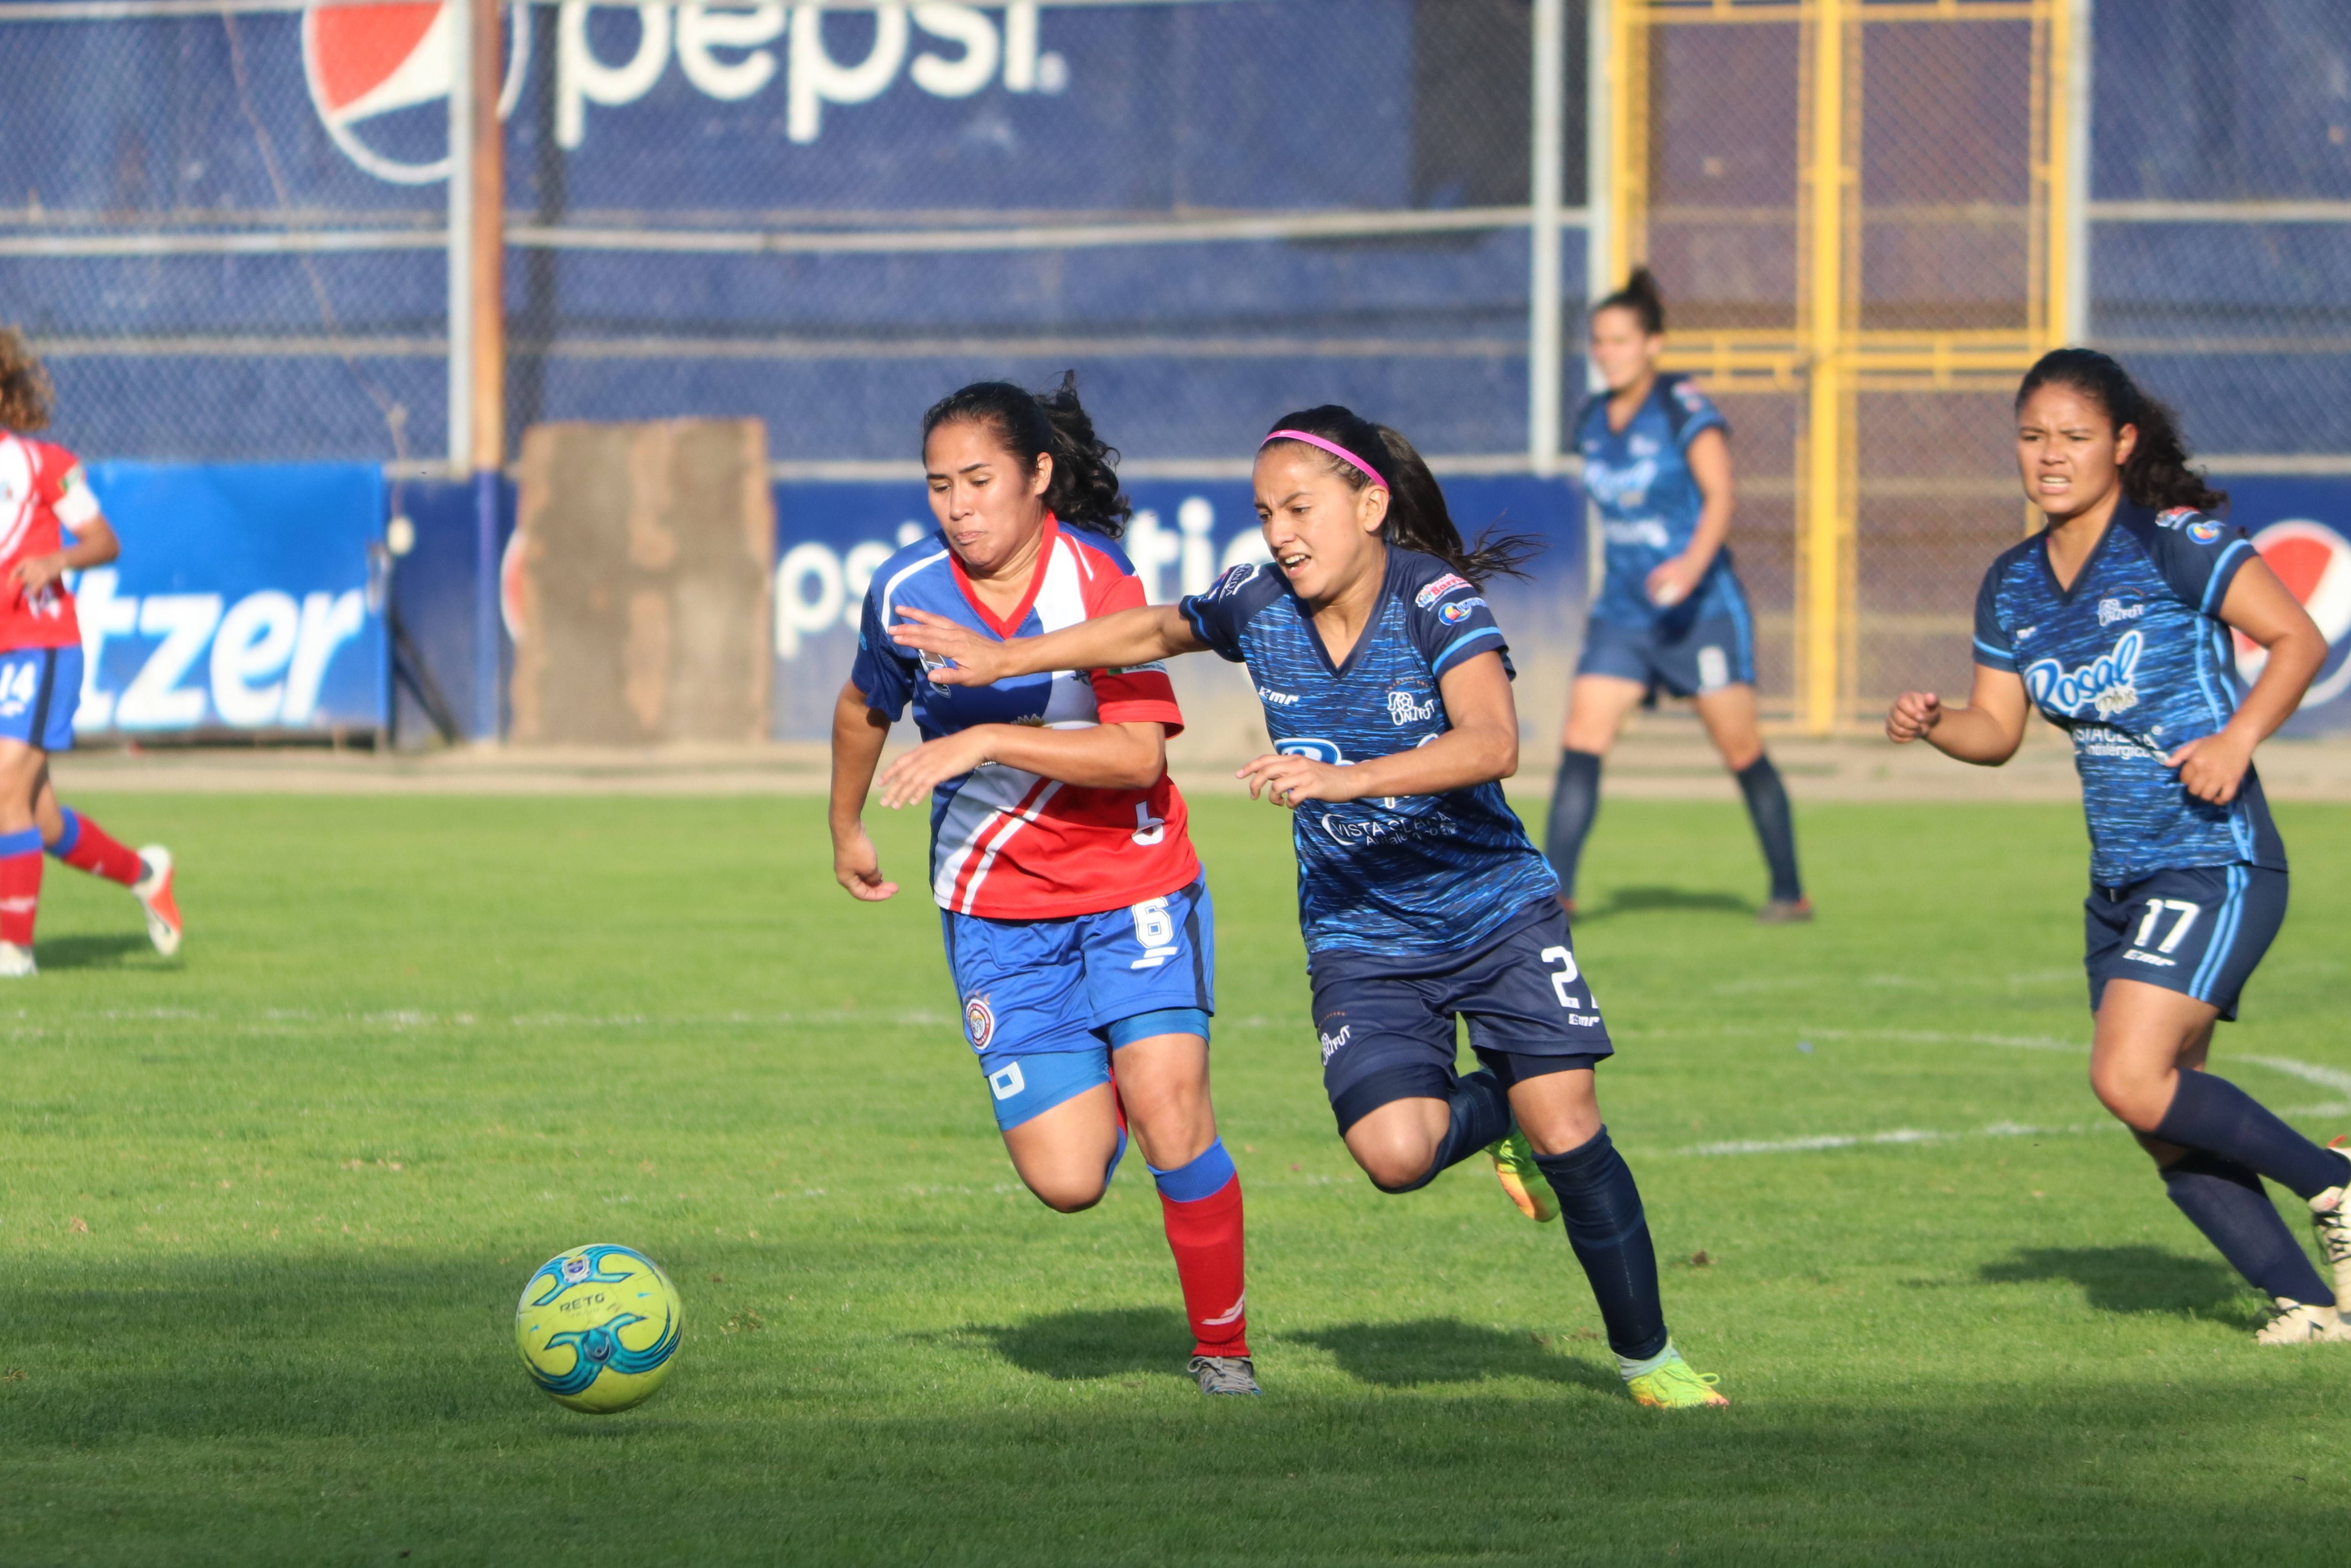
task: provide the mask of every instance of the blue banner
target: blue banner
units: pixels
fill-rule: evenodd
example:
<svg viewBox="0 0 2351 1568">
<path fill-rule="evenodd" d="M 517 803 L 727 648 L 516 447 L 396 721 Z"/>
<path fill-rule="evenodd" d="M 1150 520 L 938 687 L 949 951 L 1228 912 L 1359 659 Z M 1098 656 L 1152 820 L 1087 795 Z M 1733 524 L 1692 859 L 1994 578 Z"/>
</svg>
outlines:
<svg viewBox="0 0 2351 1568">
<path fill-rule="evenodd" d="M 832 708 L 854 657 L 862 601 L 876 570 L 897 550 L 936 528 L 922 482 L 785 483 L 776 486 L 778 537 L 774 600 L 774 735 L 780 739 L 819 739 L 828 735 Z M 1581 495 L 1568 480 L 1507 476 L 1451 478 L 1444 485 L 1456 521 L 1471 538 L 1489 528 L 1536 536 L 1546 543 L 1527 583 L 1497 583 L 1488 592 L 1511 639 L 1520 674 L 1556 667 L 1559 681 L 1540 683 L 1549 707 L 1580 630 L 1584 580 Z M 1163 603 L 1205 589 L 1228 565 L 1266 559 L 1250 486 L 1244 480 L 1186 482 L 1149 480 L 1126 486 L 1136 510 L 1123 542 L 1152 601 Z M 1179 689 L 1190 708 L 1207 689 L 1200 674 L 1178 665 Z"/>
<path fill-rule="evenodd" d="M 2282 731 L 2289 736 L 2327 733 L 2351 728 L 2351 480 L 2336 477 L 2225 477 L 2220 481 L 2231 494 L 2230 519 L 2249 530 L 2266 561 L 2309 612 L 2330 644 L 2328 657 L 2299 710 Z M 2248 682 L 2258 677 L 2262 654 L 2241 637 L 2236 640 L 2241 675 Z"/>
<path fill-rule="evenodd" d="M 381 730 L 389 722 L 390 660 L 381 574 L 374 570 L 386 519 L 381 470 L 364 464 L 210 465 L 102 463 L 90 467 L 92 487 L 123 547 L 117 563 L 80 573 L 74 588 L 87 666 L 75 730 L 82 736 Z"/>
</svg>

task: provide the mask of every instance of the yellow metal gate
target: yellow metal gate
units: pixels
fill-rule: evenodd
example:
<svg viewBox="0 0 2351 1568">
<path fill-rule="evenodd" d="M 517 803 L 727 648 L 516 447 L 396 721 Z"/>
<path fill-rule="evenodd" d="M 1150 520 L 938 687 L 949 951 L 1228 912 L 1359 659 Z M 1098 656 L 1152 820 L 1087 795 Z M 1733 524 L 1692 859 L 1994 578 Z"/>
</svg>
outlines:
<svg viewBox="0 0 2351 1568">
<path fill-rule="evenodd" d="M 1605 25 L 1609 287 L 1638 263 L 1656 270 L 1669 307 L 1670 366 L 1698 374 L 1733 422 L 1741 501 L 1733 543 L 1756 610 L 1760 681 L 1767 713 L 1819 734 L 1861 720 L 1906 686 L 1965 691 L 1969 617 L 1980 571 L 2021 526 L 2007 406 L 2020 372 L 2054 342 L 2072 268 L 2084 264 L 2052 215 L 2070 207 L 2066 78 L 2075 23 L 2069 0 L 1610 0 Z"/>
</svg>

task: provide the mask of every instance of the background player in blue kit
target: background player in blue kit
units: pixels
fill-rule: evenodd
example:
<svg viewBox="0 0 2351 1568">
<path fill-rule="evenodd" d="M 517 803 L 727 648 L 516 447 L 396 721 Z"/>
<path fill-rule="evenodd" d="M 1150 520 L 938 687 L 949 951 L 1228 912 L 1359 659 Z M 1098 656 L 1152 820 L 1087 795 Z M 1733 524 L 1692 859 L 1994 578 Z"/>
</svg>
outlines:
<svg viewBox="0 0 2351 1568">
<path fill-rule="evenodd" d="M 1664 344 L 1664 306 L 1646 267 L 1590 312 L 1589 351 L 1608 390 L 1586 402 L 1576 429 L 1584 488 L 1599 516 L 1604 546 L 1604 577 L 1590 608 L 1583 651 L 1573 686 L 1544 844 L 1572 913 L 1578 862 L 1597 810 L 1602 761 L 1632 707 L 1660 691 L 1690 699 L 1745 800 L 1770 868 L 1771 889 L 1758 917 L 1768 924 L 1809 920 L 1813 912 L 1801 884 L 1787 792 L 1763 746 L 1757 713 L 1751 617 L 1726 542 L 1735 503 L 1727 421 L 1691 381 L 1656 370 Z"/>
<path fill-rule="evenodd" d="M 1285 416 L 1259 447 L 1253 482 L 1271 567 L 1238 566 L 1203 595 L 1087 622 L 1045 637 L 998 643 L 939 617 L 911 612 L 893 636 L 953 664 L 929 671 L 934 682 L 980 684 L 1050 668 L 1128 665 L 1207 649 L 1249 666 L 1275 748 L 1240 770 L 1252 791 L 1294 810 L 1300 904 L 1326 1090 L 1351 1154 L 1383 1191 L 1409 1192 L 1481 1148 L 1494 1148 L 1512 1196 L 1538 1219 L 1559 1213 L 1592 1286 L 1623 1374 L 1640 1404 L 1668 1408 L 1728 1404 L 1673 1348 L 1663 1313 L 1655 1253 L 1635 1179 L 1600 1120 L 1593 1066 L 1613 1051 L 1600 1010 L 1577 964 L 1555 877 L 1528 839 L 1498 784 L 1516 768 L 1518 728 L 1504 638 L 1479 589 L 1483 578 L 1515 570 L 1524 548 L 1510 539 L 1466 549 L 1428 467 L 1402 435 L 1327 405 Z M 1456 1073 L 1456 1020 L 1465 1020 L 1481 1071 Z M 1547 1184 L 1558 1209 L 1535 1196 Z"/>
<path fill-rule="evenodd" d="M 1208 1089 L 1208 1019 L 1213 1010 L 1213 911 L 1179 793 L 1165 770 L 1165 739 L 1182 724 L 1165 668 L 1077 666 L 980 687 L 935 685 L 883 631 L 893 615 L 917 605 L 989 640 L 1049 631 L 1143 603 L 1141 583 L 1114 542 L 1130 511 L 1104 445 L 1068 382 L 1041 398 L 1007 382 L 976 383 L 940 402 L 925 417 L 923 453 L 937 532 L 902 549 L 876 570 L 866 596 L 859 653 L 834 715 L 831 824 L 837 880 L 862 901 L 893 896 L 861 814 L 889 727 L 911 700 L 925 742 L 891 766 L 882 797 L 893 809 L 928 799 L 932 823 L 931 883 L 964 1019 L 1008 1152 L 1026 1185 L 1053 1208 L 1075 1212 L 1098 1203 L 1125 1147 L 1129 1120 L 1155 1179 L 1196 1345 L 1188 1367 L 1204 1395 L 1257 1395 L 1247 1343 L 1242 1188 L 1217 1132 Z"/>
<path fill-rule="evenodd" d="M 2277 1310 L 2257 1337 L 2264 1345 L 2351 1339 L 2335 1303 L 2351 1287 L 2351 1215 L 2344 1207 L 2351 1155 L 2315 1145 L 2204 1065 L 2217 1019 L 2235 1018 L 2239 994 L 2283 921 L 2287 863 L 2251 756 L 2294 709 L 2326 653 L 2322 634 L 2240 531 L 2206 515 L 2227 501 L 2191 471 L 2172 416 L 2106 355 L 2072 348 L 2045 355 L 2025 377 L 2018 396 L 2017 444 L 2025 492 L 2048 526 L 1995 559 L 1977 599 L 1972 696 L 1965 708 L 1945 708 L 1933 693 L 1905 693 L 1889 712 L 1886 730 L 1897 744 L 1921 738 L 1962 761 L 1998 766 L 2017 750 L 2030 706 L 2072 736 L 2092 841 L 2091 892 L 2085 904 L 2095 1092 L 2155 1158 L 2172 1200 Z M 2323 1281 L 2265 1195 L 2264 1176 L 2307 1199 L 2334 1286 Z M 2231 629 L 2267 651 L 2259 678 L 2239 701 Z"/>
</svg>

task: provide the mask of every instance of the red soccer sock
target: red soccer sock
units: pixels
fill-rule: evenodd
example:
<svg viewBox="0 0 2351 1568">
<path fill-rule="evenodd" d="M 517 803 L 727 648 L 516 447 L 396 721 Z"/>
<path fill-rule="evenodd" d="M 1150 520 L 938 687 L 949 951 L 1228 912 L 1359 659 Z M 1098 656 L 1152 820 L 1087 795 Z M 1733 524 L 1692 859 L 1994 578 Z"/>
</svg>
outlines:
<svg viewBox="0 0 2351 1568">
<path fill-rule="evenodd" d="M 1248 1357 L 1245 1284 L 1243 1198 L 1237 1173 L 1211 1195 L 1183 1202 L 1162 1192 L 1163 1214 L 1167 1239 L 1176 1262 L 1187 1317 L 1196 1337 L 1196 1355 L 1224 1357 Z"/>
<path fill-rule="evenodd" d="M 62 810 L 66 830 L 56 844 L 49 846 L 50 852 L 68 866 L 129 887 L 136 883 L 145 873 L 139 853 L 109 836 L 95 821 L 67 808 Z"/>
<path fill-rule="evenodd" d="M 20 833 L 0 836 L 0 941 L 28 949 L 32 946 L 43 866 L 38 831 L 28 829 Z"/>
</svg>

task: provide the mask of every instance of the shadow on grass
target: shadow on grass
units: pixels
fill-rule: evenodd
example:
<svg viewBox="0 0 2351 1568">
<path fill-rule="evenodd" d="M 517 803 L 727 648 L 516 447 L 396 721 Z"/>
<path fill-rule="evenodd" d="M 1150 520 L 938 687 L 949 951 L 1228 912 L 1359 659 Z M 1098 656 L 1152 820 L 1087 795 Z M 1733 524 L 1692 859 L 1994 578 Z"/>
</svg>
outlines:
<svg viewBox="0 0 2351 1568">
<path fill-rule="evenodd" d="M 1061 1312 L 1012 1325 L 972 1325 L 960 1332 L 984 1339 L 1009 1362 L 1023 1370 L 1064 1382 L 1143 1374 L 1165 1374 L 1183 1364 L 1194 1342 L 1183 1314 L 1166 1308 L 1139 1308 L 1111 1311 Z"/>
<path fill-rule="evenodd" d="M 2081 1286 L 2089 1306 L 2103 1312 L 2179 1315 L 2257 1327 L 2262 1320 L 2247 1293 L 2248 1288 L 2226 1265 L 2212 1260 L 2186 1258 L 2156 1247 L 2138 1245 L 2107 1248 L 2022 1249 L 2011 1258 L 1981 1265 L 1979 1278 L 1991 1284 L 2066 1281 Z"/>
<path fill-rule="evenodd" d="M 1613 889 L 1607 904 L 1591 907 L 1579 906 L 1573 920 L 1579 923 L 1625 915 L 1657 911 L 1709 912 L 1752 915 L 1758 907 L 1750 901 L 1730 894 L 1717 892 L 1696 892 L 1668 887 L 1639 886 Z"/>
<path fill-rule="evenodd" d="M 142 932 L 82 935 L 40 939 L 37 948 L 37 961 L 44 969 L 107 969 L 126 967 L 126 961 L 143 956 L 154 961 L 140 967 L 165 970 L 177 967 L 155 956 L 152 943 Z"/>
<path fill-rule="evenodd" d="M 1363 1382 L 1387 1386 L 1479 1382 L 1492 1378 L 1520 1376 L 1553 1383 L 1581 1385 L 1614 1393 L 1622 1381 L 1604 1369 L 1583 1362 L 1523 1333 L 1510 1333 L 1442 1317 L 1398 1322 L 1356 1323 L 1289 1333 L 1285 1339 L 1330 1351 L 1343 1371 Z"/>
</svg>

